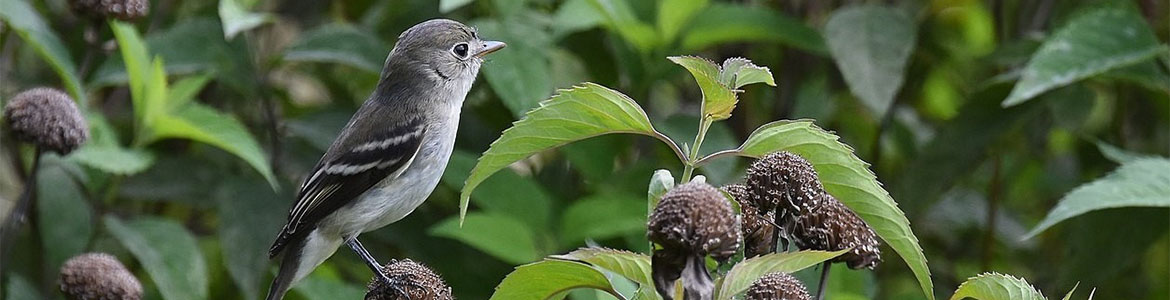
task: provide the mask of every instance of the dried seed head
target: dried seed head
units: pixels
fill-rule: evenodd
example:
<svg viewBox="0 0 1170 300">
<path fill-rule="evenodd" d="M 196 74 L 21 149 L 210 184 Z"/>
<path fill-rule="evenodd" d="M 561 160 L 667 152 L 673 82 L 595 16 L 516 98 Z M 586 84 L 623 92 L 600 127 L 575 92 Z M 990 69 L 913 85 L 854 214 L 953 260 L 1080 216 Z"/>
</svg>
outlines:
<svg viewBox="0 0 1170 300">
<path fill-rule="evenodd" d="M 89 138 L 88 125 L 71 98 L 65 93 L 55 89 L 47 88 L 33 88 L 16 95 L 4 108 L 4 118 L 15 135 L 17 139 L 34 144 L 41 149 L 55 152 L 64 155 L 76 149 Z"/>
<path fill-rule="evenodd" d="M 722 189 L 734 198 L 740 206 L 742 218 L 742 232 L 744 241 L 745 257 L 749 258 L 775 252 L 776 244 L 776 235 L 777 227 L 773 222 L 775 218 L 775 211 L 762 211 L 754 205 L 756 203 L 750 200 L 751 195 L 748 192 L 747 187 L 741 184 L 724 185 Z"/>
<path fill-rule="evenodd" d="M 794 277 L 786 273 L 778 272 L 767 274 L 759 278 L 750 286 L 745 295 L 745 300 L 809 300 L 811 298 L 803 283 Z"/>
<path fill-rule="evenodd" d="M 846 206 L 828 193 L 824 193 L 820 202 L 821 206 L 810 213 L 798 217 L 793 231 L 794 241 L 799 248 L 804 249 L 835 251 L 852 247 L 850 251 L 836 258 L 833 262 L 845 262 L 851 269 L 872 268 L 881 262 L 879 244 L 873 229 Z"/>
<path fill-rule="evenodd" d="M 648 224 L 648 236 L 651 241 L 661 245 L 666 249 L 701 255 L 710 255 L 721 262 L 735 253 L 739 245 L 739 221 L 734 214 L 730 204 L 720 191 L 706 183 L 698 182 L 691 182 L 677 186 L 666 193 L 650 217 Z"/>
<path fill-rule="evenodd" d="M 439 275 L 424 265 L 407 259 L 388 262 L 381 270 L 391 279 L 395 281 L 397 287 L 403 292 L 409 294 L 409 299 L 416 300 L 453 300 L 452 292 Z M 365 300 L 396 300 L 401 298 L 395 289 L 384 284 L 375 276 L 367 286 L 368 290 Z"/>
<path fill-rule="evenodd" d="M 143 290 L 140 283 L 114 256 L 103 253 L 86 253 L 74 257 L 65 262 L 61 268 L 59 278 L 60 289 L 69 299 L 134 300 L 142 298 Z"/>
<path fill-rule="evenodd" d="M 144 16 L 149 13 L 149 0 L 72 0 L 70 4 L 74 12 L 96 18 L 106 18 L 110 17 L 125 20 L 132 20 Z"/>
<path fill-rule="evenodd" d="M 817 197 L 825 191 L 811 163 L 799 155 L 789 152 L 782 151 L 766 155 L 754 162 L 749 166 L 745 177 L 748 189 L 761 211 L 778 210 L 781 216 L 794 215 L 799 215 L 816 206 Z"/>
</svg>

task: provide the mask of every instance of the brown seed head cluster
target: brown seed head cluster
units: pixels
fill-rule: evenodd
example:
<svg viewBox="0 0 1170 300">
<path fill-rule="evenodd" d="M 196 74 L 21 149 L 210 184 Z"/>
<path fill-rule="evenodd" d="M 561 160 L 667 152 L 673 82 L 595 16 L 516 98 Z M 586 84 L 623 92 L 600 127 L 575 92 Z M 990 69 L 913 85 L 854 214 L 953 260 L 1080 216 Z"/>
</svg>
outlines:
<svg viewBox="0 0 1170 300">
<path fill-rule="evenodd" d="M 439 275 L 424 265 L 407 259 L 388 262 L 381 270 L 392 280 L 397 280 L 397 287 L 409 295 L 410 300 L 454 300 L 450 287 L 446 285 Z M 402 299 L 395 289 L 384 284 L 376 277 L 367 285 L 368 291 L 365 297 L 366 300 L 397 300 Z"/>
<path fill-rule="evenodd" d="M 850 251 L 834 259 L 834 262 L 845 262 L 851 269 L 872 269 L 881 261 L 879 245 L 875 232 L 855 213 L 834 197 L 825 193 L 822 199 L 820 208 L 798 217 L 794 229 L 793 235 L 799 237 L 795 242 L 798 248 L 805 249 L 838 250 L 853 247 Z"/>
<path fill-rule="evenodd" d="M 750 286 L 745 295 L 745 300 L 810 300 L 811 298 L 804 284 L 790 274 L 779 272 L 767 274 L 759 278 Z"/>
<path fill-rule="evenodd" d="M 4 108 L 4 118 L 17 139 L 34 144 L 40 149 L 55 152 L 62 155 L 68 154 L 82 145 L 89 137 L 88 125 L 82 116 L 71 97 L 61 91 L 50 88 L 33 88 L 16 95 Z"/>
<path fill-rule="evenodd" d="M 675 187 L 666 193 L 650 217 L 648 224 L 648 238 L 653 242 L 660 244 L 666 249 L 676 249 L 686 253 L 709 255 L 722 262 L 735 253 L 739 244 L 739 223 L 727 199 L 715 188 L 705 183 L 691 182 Z"/>
<path fill-rule="evenodd" d="M 734 198 L 740 206 L 742 218 L 741 229 L 743 235 L 745 250 L 745 257 L 749 258 L 775 252 L 776 248 L 776 242 L 777 226 L 773 224 L 775 217 L 775 210 L 761 211 L 751 199 L 747 187 L 741 184 L 724 185 L 722 189 Z"/>
<path fill-rule="evenodd" d="M 96 18 L 116 18 L 122 20 L 130 20 L 142 17 L 149 13 L 149 0 L 71 0 L 70 3 L 73 10 L 80 14 Z"/>
<path fill-rule="evenodd" d="M 61 268 L 59 278 L 60 289 L 69 299 L 102 300 L 137 300 L 142 298 L 143 290 L 140 283 L 114 256 L 103 253 L 86 253 L 74 257 L 65 262 Z"/>
<path fill-rule="evenodd" d="M 846 262 L 849 267 L 855 269 L 875 267 L 880 261 L 880 253 L 878 241 L 872 228 L 841 202 L 825 191 L 812 164 L 799 155 L 788 152 L 778 152 L 767 155 L 753 163 L 748 169 L 746 179 L 745 198 L 756 205 L 754 210 L 743 209 L 746 220 L 774 218 L 781 236 L 794 242 L 799 249 L 833 251 L 852 248 L 850 252 L 834 260 L 840 262 Z M 755 238 L 745 225 L 745 232 L 748 236 L 746 249 L 762 249 L 775 246 L 773 241 Z M 770 206 L 774 210 L 775 216 L 768 216 Z M 758 216 L 750 217 L 746 215 L 752 211 Z"/>
</svg>

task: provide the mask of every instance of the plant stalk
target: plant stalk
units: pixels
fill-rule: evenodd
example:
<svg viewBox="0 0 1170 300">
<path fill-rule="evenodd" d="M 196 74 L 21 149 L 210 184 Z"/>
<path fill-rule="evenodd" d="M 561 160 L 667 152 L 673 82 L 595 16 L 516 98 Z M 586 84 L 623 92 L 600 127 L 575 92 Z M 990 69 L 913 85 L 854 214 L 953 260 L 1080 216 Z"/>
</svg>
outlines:
<svg viewBox="0 0 1170 300">
<path fill-rule="evenodd" d="M 700 148 L 705 138 L 705 136 L 713 121 L 709 116 L 706 116 L 701 119 L 699 130 L 688 154 L 687 160 L 684 164 L 684 169 L 680 183 L 684 183 L 690 181 L 697 162 Z"/>
</svg>

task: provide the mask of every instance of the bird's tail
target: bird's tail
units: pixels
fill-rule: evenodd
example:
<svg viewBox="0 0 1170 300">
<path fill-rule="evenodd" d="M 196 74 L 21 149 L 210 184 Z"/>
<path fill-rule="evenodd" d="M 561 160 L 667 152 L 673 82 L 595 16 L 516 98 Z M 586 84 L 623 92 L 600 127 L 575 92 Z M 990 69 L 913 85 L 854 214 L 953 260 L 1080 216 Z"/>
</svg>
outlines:
<svg viewBox="0 0 1170 300">
<path fill-rule="evenodd" d="M 281 300 L 289 290 L 296 279 L 296 274 L 301 263 L 304 248 L 307 242 L 307 238 L 293 239 L 284 249 L 280 265 L 279 270 L 270 287 L 266 299 L 269 300 Z"/>
</svg>

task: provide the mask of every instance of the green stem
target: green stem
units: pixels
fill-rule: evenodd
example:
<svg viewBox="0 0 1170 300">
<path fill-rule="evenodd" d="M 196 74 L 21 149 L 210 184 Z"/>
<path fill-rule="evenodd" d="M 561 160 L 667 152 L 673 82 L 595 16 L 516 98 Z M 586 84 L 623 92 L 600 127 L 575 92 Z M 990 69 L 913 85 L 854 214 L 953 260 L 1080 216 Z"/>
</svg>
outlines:
<svg viewBox="0 0 1170 300">
<path fill-rule="evenodd" d="M 704 140 L 705 136 L 713 121 L 710 117 L 703 117 L 700 123 L 700 126 L 694 142 L 691 146 L 687 160 L 684 164 L 685 166 L 680 183 L 684 183 L 690 181 L 698 159 L 699 151 L 700 147 Z"/>
</svg>

